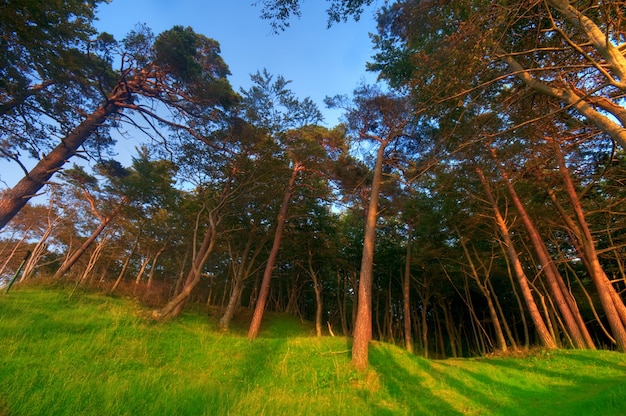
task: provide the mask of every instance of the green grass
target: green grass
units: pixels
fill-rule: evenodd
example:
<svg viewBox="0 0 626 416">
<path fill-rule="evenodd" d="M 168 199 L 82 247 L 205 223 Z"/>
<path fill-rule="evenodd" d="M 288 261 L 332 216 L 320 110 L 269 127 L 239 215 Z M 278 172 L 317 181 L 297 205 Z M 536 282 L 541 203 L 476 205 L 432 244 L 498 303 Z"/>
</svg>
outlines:
<svg viewBox="0 0 626 416">
<path fill-rule="evenodd" d="M 553 352 L 539 351 L 516 358 L 506 357 L 471 359 L 428 360 L 412 355 L 393 345 L 374 342 L 371 351 L 371 370 L 360 374 L 350 367 L 348 340 L 340 337 L 314 338 L 310 325 L 284 316 L 268 315 L 259 339 L 251 342 L 245 338 L 246 318 L 236 321 L 230 333 L 217 331 L 216 318 L 205 314 L 189 313 L 174 321 L 156 324 L 143 317 L 148 315 L 131 301 L 86 293 L 76 293 L 70 299 L 68 291 L 54 289 L 16 288 L 9 295 L 0 295 L 0 415 L 383 415 L 626 415 L 626 355 L 614 352 L 566 350 Z"/>
</svg>

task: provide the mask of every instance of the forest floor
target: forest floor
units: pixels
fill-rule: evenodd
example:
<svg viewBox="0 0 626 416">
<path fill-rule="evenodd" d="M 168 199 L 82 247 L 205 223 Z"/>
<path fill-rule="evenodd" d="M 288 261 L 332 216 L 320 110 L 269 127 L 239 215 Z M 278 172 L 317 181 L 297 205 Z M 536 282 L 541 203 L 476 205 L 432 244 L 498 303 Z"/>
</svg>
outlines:
<svg viewBox="0 0 626 416">
<path fill-rule="evenodd" d="M 259 339 L 250 342 L 245 336 L 245 322 L 239 322 L 227 333 L 217 330 L 217 317 L 206 313 L 188 312 L 178 319 L 163 323 L 156 323 L 147 318 L 147 311 L 130 300 L 83 292 L 74 293 L 61 289 L 16 287 L 8 294 L 0 294 L 0 415 L 398 415 L 626 415 L 626 354 L 608 351 L 538 350 L 512 356 L 435 360 L 429 360 L 412 355 L 395 345 L 373 342 L 370 354 L 371 370 L 357 373 L 350 365 L 349 340 L 343 337 L 315 337 L 310 324 L 285 315 L 267 314 Z"/>
</svg>

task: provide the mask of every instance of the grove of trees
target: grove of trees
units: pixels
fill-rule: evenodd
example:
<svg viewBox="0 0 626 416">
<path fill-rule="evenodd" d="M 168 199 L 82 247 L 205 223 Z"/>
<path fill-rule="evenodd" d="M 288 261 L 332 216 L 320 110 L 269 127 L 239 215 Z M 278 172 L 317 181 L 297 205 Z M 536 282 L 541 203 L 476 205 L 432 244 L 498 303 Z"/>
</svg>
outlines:
<svg viewBox="0 0 626 416">
<path fill-rule="evenodd" d="M 315 322 L 315 333 L 352 336 L 352 361 L 357 368 L 367 368 L 369 341 L 395 342 L 424 357 L 470 356 L 533 347 L 626 350 L 625 262 L 626 238 L 626 2 L 549 0 L 541 1 L 394 1 L 377 10 L 378 32 L 372 36 L 376 52 L 367 68 L 379 74 L 379 85 L 358 85 L 350 96 L 327 97 L 326 105 L 344 110 L 343 124 L 324 128 L 321 110 L 308 98 L 296 97 L 285 78 L 262 69 L 251 75 L 252 86 L 248 90 L 232 88 L 218 42 L 181 25 L 156 35 L 146 26 L 136 27 L 121 42 L 91 26 L 98 0 L 38 3 L 7 1 L 0 19 L 0 155 L 23 171 L 23 180 L 0 195 L 0 279 L 7 285 L 29 252 L 19 280 L 49 279 L 136 297 L 153 308 L 154 320 L 173 319 L 192 302 L 219 316 L 219 326 L 226 331 L 237 314 L 252 317 L 248 337 L 260 336 L 265 310 L 285 312 Z M 149 141 L 136 149 L 131 166 L 123 166 L 110 155 L 115 129 L 130 128 Z M 298 1 L 263 0 L 260 13 L 276 31 L 287 30 L 291 16 L 300 14 Z M 329 0 L 329 23 L 359 16 L 372 0 Z M 45 193 L 45 203 L 27 204 L 38 193 Z M 27 170 L 24 158 L 36 159 L 35 168 Z"/>
</svg>

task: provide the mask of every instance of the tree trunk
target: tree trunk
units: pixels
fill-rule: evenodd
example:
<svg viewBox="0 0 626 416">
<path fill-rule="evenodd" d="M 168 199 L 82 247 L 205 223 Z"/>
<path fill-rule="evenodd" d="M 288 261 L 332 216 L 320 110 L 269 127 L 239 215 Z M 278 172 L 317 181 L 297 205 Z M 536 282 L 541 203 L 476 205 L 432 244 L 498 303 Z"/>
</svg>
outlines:
<svg viewBox="0 0 626 416">
<path fill-rule="evenodd" d="M 130 252 L 124 263 L 120 272 L 116 280 L 111 288 L 109 292 L 110 294 L 115 291 L 122 280 L 129 265 L 133 255 L 134 255 L 138 246 L 140 238 L 142 233 L 141 228 L 141 224 Z"/>
<path fill-rule="evenodd" d="M 248 339 L 254 339 L 258 334 L 268 297 L 271 279 L 273 270 L 277 257 L 279 251 L 286 219 L 288 207 L 294 188 L 296 179 L 303 166 L 297 162 L 294 165 L 291 176 L 282 201 L 277 220 L 277 225 L 273 243 L 262 279 L 260 288 L 248 334 Z"/>
<path fill-rule="evenodd" d="M 488 309 L 490 316 L 496 335 L 497 346 L 499 350 L 506 352 L 508 349 L 500 321 L 498 316 L 489 290 L 485 282 L 483 282 L 468 250 L 464 239 L 457 229 L 458 237 L 470 269 L 471 273 L 468 273 L 469 277 L 472 278 L 485 298 L 487 302 Z M 489 279 L 489 270 L 484 270 L 485 280 Z"/>
<path fill-rule="evenodd" d="M 364 236 L 364 242 L 361 266 L 359 278 L 357 313 L 353 337 L 352 356 L 352 364 L 358 369 L 362 370 L 368 367 L 369 363 L 368 351 L 369 343 L 372 338 L 372 293 L 374 249 L 376 233 L 376 224 L 378 216 L 378 203 L 382 180 L 382 173 L 384 154 L 388 141 L 381 141 L 377 153 L 372 186 L 366 220 Z"/>
<path fill-rule="evenodd" d="M 336 272 L 337 276 L 337 301 L 341 324 L 342 328 L 342 332 L 344 336 L 348 336 L 349 332 L 347 322 L 347 280 L 344 273 Z"/>
<path fill-rule="evenodd" d="M 317 338 L 322 336 L 322 323 L 323 311 L 322 292 L 322 288 L 321 284 L 313 267 L 313 255 L 311 249 L 309 249 L 307 255 L 307 268 L 304 268 L 311 278 L 313 282 L 314 291 L 316 303 L 315 322 L 316 334 Z"/>
<path fill-rule="evenodd" d="M 143 261 L 137 274 L 135 280 L 135 286 L 139 285 L 139 284 L 147 266 L 151 259 L 149 256 L 146 256 Z"/>
<path fill-rule="evenodd" d="M 167 247 L 169 243 L 165 243 L 159 250 L 154 257 L 151 264 L 150 271 L 146 287 L 149 288 L 152 286 L 153 279 L 155 274 L 155 270 L 158 260 Z"/>
<path fill-rule="evenodd" d="M 494 212 L 495 221 L 502 236 L 514 271 L 521 289 L 523 297 L 536 330 L 542 343 L 546 348 L 553 349 L 557 348 L 556 342 L 550 333 L 540 313 L 532 294 L 527 278 L 520 260 L 515 249 L 507 224 L 500 212 L 497 204 L 490 187 L 481 169 L 477 167 L 477 172 L 485 190 L 488 199 Z"/>
<path fill-rule="evenodd" d="M 429 342 L 428 335 L 429 329 L 427 319 L 427 310 L 430 296 L 428 293 L 423 295 L 420 291 L 420 297 L 422 302 L 421 315 L 421 328 L 422 342 L 423 352 L 424 358 L 429 358 Z"/>
<path fill-rule="evenodd" d="M 411 319 L 410 300 L 411 263 L 412 261 L 412 224 L 408 223 L 408 235 L 405 260 L 405 264 L 403 284 L 403 318 L 405 347 L 410 354 L 414 352 L 413 346 L 412 331 Z"/>
<path fill-rule="evenodd" d="M 52 232 L 57 221 L 61 217 L 51 218 L 48 215 L 48 225 L 44 233 L 39 241 L 32 250 L 32 253 L 25 264 L 19 282 L 25 281 L 33 272 L 48 246 L 46 242 L 50 236 Z"/>
<path fill-rule="evenodd" d="M 566 192 L 573 208 L 577 225 L 576 230 L 572 230 L 579 239 L 579 246 L 582 250 L 582 257 L 596 289 L 619 350 L 626 351 L 626 329 L 624 325 L 626 321 L 626 309 L 621 299 L 616 294 L 615 290 L 600 264 L 594 242 L 581 203 L 570 176 L 559 144 L 555 140 L 554 145 L 557 161 Z"/>
<path fill-rule="evenodd" d="M 104 219 L 99 226 L 95 229 L 87 240 L 73 253 L 71 257 L 64 262 L 54 275 L 52 279 L 58 279 L 67 273 L 70 269 L 80 258 L 84 253 L 111 222 L 126 203 L 126 198 L 124 198 L 111 214 Z"/>
<path fill-rule="evenodd" d="M 518 196 L 507 174 L 501 164 L 498 163 L 498 167 L 514 204 L 526 229 L 538 257 L 544 274 L 553 297 L 562 315 L 566 329 L 569 333 L 575 347 L 582 349 L 588 348 L 595 349 L 595 345 L 584 323 L 574 299 L 567 290 L 564 283 L 553 262 L 550 257 L 547 249 L 525 208 Z M 497 161 L 495 149 L 491 149 L 492 154 Z"/>
<path fill-rule="evenodd" d="M 256 259 L 260 253 L 266 241 L 265 237 L 258 241 L 257 247 L 251 257 L 249 254 L 252 246 L 256 239 L 254 233 L 250 233 L 242 254 L 239 257 L 241 262 L 232 265 L 233 273 L 233 288 L 223 315 L 220 319 L 219 323 L 219 327 L 224 330 L 228 330 L 231 321 L 237 309 L 241 302 L 241 297 L 244 287 L 244 280 L 251 274 Z M 231 259 L 235 256 L 230 243 L 228 246 Z"/>
<path fill-rule="evenodd" d="M 154 319 L 163 319 L 167 317 L 177 317 L 182 311 L 182 307 L 194 288 L 201 281 L 201 272 L 205 264 L 213 250 L 215 244 L 217 228 L 217 222 L 214 217 L 216 211 L 209 212 L 209 226 L 205 232 L 202 244 L 200 248 L 197 252 L 194 259 L 190 270 L 185 281 L 182 291 L 166 304 L 162 309 L 151 312 Z"/>
<path fill-rule="evenodd" d="M 81 283 L 85 281 L 95 266 L 101 255 L 102 251 L 105 247 L 110 237 L 105 236 L 95 247 L 93 251 L 90 256 L 86 266 L 77 284 Z"/>
<path fill-rule="evenodd" d="M 17 183 L 14 187 L 3 192 L 0 199 L 0 229 L 2 229 L 32 197 L 36 196 L 41 189 L 49 180 L 71 157 L 75 155 L 78 149 L 90 136 L 94 131 L 104 123 L 108 116 L 118 111 L 119 107 L 110 100 L 108 103 L 99 107 L 71 132 L 47 155 L 42 158 L 28 174 Z"/>
</svg>

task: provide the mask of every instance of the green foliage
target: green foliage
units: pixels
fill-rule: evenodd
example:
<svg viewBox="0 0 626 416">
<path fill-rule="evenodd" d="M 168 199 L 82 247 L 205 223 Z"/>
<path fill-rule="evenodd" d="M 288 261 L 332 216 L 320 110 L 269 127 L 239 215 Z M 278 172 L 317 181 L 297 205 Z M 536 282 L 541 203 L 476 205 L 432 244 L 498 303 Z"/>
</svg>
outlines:
<svg viewBox="0 0 626 416">
<path fill-rule="evenodd" d="M 3 132 L 2 156 L 17 160 L 24 150 L 37 159 L 55 141 L 50 138 L 59 136 L 59 125 L 63 129 L 76 124 L 77 116 L 73 109 L 79 105 L 85 112 L 97 105 L 99 88 L 109 84 L 111 73 L 106 51 L 111 42 L 111 37 L 104 34 L 92 40 L 96 32 L 92 25 L 96 7 L 103 0 L 80 0 L 35 2 L 27 0 L 3 1 L 0 7 L 0 31 L 2 38 L 0 45 L 0 128 Z M 108 137 L 102 136 L 102 144 L 106 143 Z"/>
<path fill-rule="evenodd" d="M 350 367 L 346 338 L 309 338 L 310 327 L 278 315 L 269 315 L 259 339 L 252 342 L 237 334 L 227 335 L 217 330 L 214 319 L 205 315 L 187 314 L 177 321 L 156 325 L 141 317 L 143 312 L 129 301 L 80 292 L 69 298 L 69 292 L 56 289 L 17 288 L 8 295 L 0 297 L 0 335 L 3 351 L 0 361 L 0 382 L 3 386 L 0 412 L 13 415 L 138 414 L 169 415 L 263 414 L 342 415 L 394 414 L 447 415 L 523 415 L 531 412 L 544 415 L 564 415 L 581 414 L 607 415 L 622 414 L 626 409 L 626 391 L 622 382 L 626 372 L 626 358 L 621 354 L 605 351 L 535 351 L 520 356 L 432 361 L 410 355 L 392 345 L 375 343 L 371 355 L 372 369 L 359 374 Z"/>
<path fill-rule="evenodd" d="M 253 3 L 256 5 L 261 5 L 261 17 L 270 21 L 271 26 L 275 32 L 286 30 L 285 29 L 290 26 L 289 20 L 292 16 L 299 17 L 301 16 L 299 0 L 263 0 Z M 327 11 L 328 15 L 328 24 L 329 26 L 336 22 L 346 21 L 351 15 L 357 21 L 363 11 L 363 7 L 372 3 L 372 0 L 328 0 L 330 4 Z"/>
</svg>

